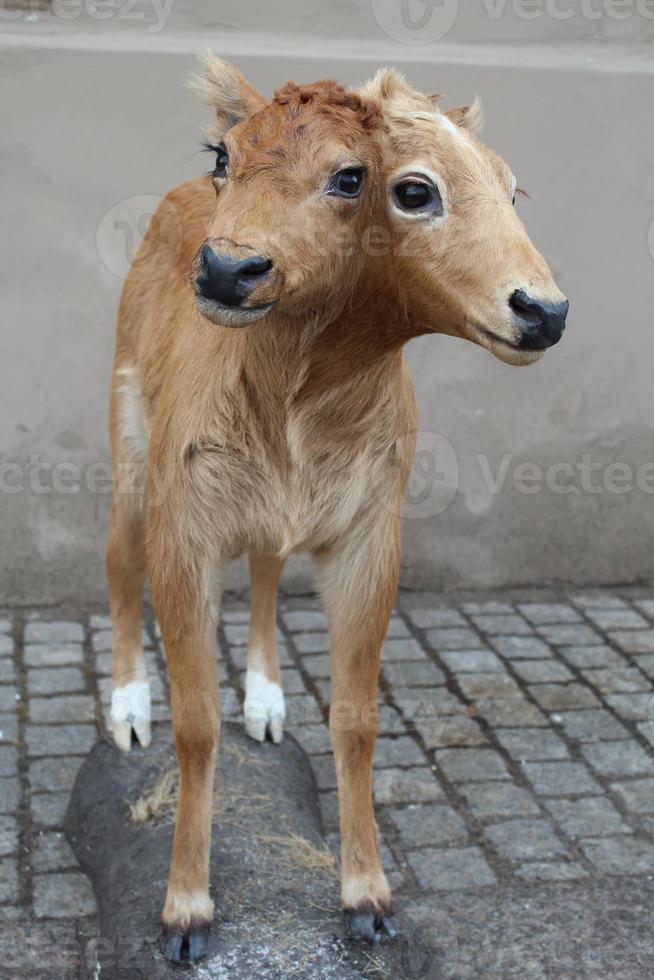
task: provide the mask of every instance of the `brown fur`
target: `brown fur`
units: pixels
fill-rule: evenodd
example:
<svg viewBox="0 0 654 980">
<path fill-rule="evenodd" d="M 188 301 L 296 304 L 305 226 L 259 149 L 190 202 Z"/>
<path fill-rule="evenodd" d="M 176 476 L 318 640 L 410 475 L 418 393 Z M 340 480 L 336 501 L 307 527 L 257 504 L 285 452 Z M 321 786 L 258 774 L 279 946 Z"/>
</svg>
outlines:
<svg viewBox="0 0 654 980">
<path fill-rule="evenodd" d="M 285 85 L 268 104 L 228 65 L 209 59 L 201 89 L 216 111 L 214 138 L 226 140 L 232 176 L 214 189 L 210 177 L 189 182 L 166 195 L 132 268 L 120 304 L 111 413 L 113 455 L 118 475 L 129 464 L 128 488 L 147 466 L 148 496 L 115 493 L 108 558 L 117 679 L 135 669 L 140 655 L 140 607 L 145 553 L 169 669 L 173 723 L 181 775 L 180 797 L 164 924 L 171 931 L 211 917 L 208 881 L 212 780 L 219 735 L 219 698 L 214 643 L 221 581 L 229 559 L 250 552 L 253 586 L 249 666 L 279 682 L 275 637 L 275 597 L 284 559 L 298 549 L 313 553 L 331 634 L 332 692 L 330 727 L 340 791 L 343 906 L 388 911 L 391 896 L 380 862 L 372 807 L 371 770 L 381 649 L 397 587 L 400 550 L 399 512 L 417 425 L 415 398 L 401 350 L 408 338 L 432 330 L 468 337 L 516 364 L 535 359 L 475 332 L 470 317 L 510 341 L 512 329 L 494 299 L 516 279 L 557 294 L 548 271 L 508 203 L 510 176 L 507 165 L 478 142 L 469 128 L 452 133 L 438 121 L 434 98 L 414 94 L 394 72 L 383 72 L 356 94 L 330 81 L 308 86 Z M 208 321 L 196 309 L 192 287 L 195 256 L 205 240 L 235 255 L 257 252 L 275 257 L 275 272 L 256 290 L 252 306 L 275 301 L 275 309 L 255 324 L 235 330 Z M 451 206 L 451 223 L 435 234 L 422 227 L 404 228 L 388 211 L 388 189 L 395 173 L 416 157 L 446 174 L 459 193 Z M 326 198 L 318 191 L 329 172 L 354 160 L 366 166 L 364 193 L 358 202 Z M 381 258 L 366 254 L 360 243 L 371 224 L 384 230 L 390 248 Z M 475 125 L 467 110 L 454 111 L 455 122 Z M 141 404 L 142 426 L 132 416 Z"/>
</svg>

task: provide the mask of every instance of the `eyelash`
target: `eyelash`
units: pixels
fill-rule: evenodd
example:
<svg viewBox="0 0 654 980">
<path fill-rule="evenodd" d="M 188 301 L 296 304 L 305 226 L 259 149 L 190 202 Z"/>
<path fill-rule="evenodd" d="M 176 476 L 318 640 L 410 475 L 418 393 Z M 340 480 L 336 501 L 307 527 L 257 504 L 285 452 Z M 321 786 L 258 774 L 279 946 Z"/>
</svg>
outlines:
<svg viewBox="0 0 654 980">
<path fill-rule="evenodd" d="M 216 155 L 225 148 L 221 146 L 217 145 L 211 143 L 205 140 L 202 144 L 202 152 L 207 152 Z M 205 176 L 214 176 L 214 168 L 206 172 Z"/>
</svg>

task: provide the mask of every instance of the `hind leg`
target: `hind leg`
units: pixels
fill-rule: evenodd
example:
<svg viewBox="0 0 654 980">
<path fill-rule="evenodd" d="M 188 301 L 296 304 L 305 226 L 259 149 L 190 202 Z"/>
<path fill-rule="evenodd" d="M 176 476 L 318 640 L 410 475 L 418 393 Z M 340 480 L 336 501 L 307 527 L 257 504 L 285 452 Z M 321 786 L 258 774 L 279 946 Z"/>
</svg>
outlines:
<svg viewBox="0 0 654 980">
<path fill-rule="evenodd" d="M 107 558 L 107 570 L 113 634 L 113 676 L 111 710 L 113 737 L 118 747 L 124 751 L 130 751 L 133 731 L 142 746 L 146 747 L 151 739 L 150 689 L 146 670 L 142 639 L 142 604 L 146 570 L 145 547 L 145 492 L 143 488 L 147 447 L 143 422 L 138 381 L 134 369 L 120 369 L 116 371 L 110 406 L 111 428 L 114 469 L 114 497 L 111 510 Z"/>
<path fill-rule="evenodd" d="M 107 563 L 110 602 L 113 630 L 113 677 L 111 711 L 113 737 L 118 747 L 124 751 L 130 751 L 133 731 L 142 746 L 146 747 L 151 739 L 150 689 L 145 665 L 141 629 L 142 601 L 145 575 L 144 530 L 140 515 L 131 514 L 119 504 L 112 507 Z"/>
<path fill-rule="evenodd" d="M 245 684 L 246 692 L 244 711 L 246 732 L 254 739 L 261 742 L 265 741 L 267 731 L 275 744 L 282 742 L 285 707 L 278 659 L 276 635 L 276 614 L 278 586 L 285 560 L 274 556 L 250 555 L 251 584 L 251 611 L 246 680 Z"/>
</svg>

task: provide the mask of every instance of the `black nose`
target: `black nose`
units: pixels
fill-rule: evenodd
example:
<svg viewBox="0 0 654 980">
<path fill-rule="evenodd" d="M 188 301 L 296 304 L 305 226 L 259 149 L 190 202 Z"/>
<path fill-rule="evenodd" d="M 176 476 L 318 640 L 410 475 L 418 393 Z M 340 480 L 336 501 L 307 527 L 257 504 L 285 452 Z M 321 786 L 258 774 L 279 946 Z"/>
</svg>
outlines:
<svg viewBox="0 0 654 980">
<path fill-rule="evenodd" d="M 520 318 L 521 337 L 518 345 L 520 349 L 535 350 L 543 350 L 557 343 L 560 339 L 564 331 L 569 305 L 568 300 L 558 303 L 551 303 L 529 296 L 523 289 L 518 289 L 510 297 L 509 304 L 514 313 Z"/>
<path fill-rule="evenodd" d="M 198 263 L 198 270 L 196 278 L 196 290 L 204 297 L 215 301 L 225 306 L 237 307 L 242 305 L 262 279 L 272 268 L 273 264 L 269 259 L 256 255 L 240 260 L 217 253 L 206 243 L 201 250 Z"/>
</svg>

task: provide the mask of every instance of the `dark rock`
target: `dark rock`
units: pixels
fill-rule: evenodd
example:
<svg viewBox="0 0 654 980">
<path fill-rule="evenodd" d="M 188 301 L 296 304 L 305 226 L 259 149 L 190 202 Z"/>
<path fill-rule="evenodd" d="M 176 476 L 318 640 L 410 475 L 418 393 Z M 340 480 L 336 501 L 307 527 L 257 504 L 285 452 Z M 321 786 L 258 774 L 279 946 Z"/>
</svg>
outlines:
<svg viewBox="0 0 654 980">
<path fill-rule="evenodd" d="M 346 940 L 339 904 L 339 885 L 335 870 L 311 868 L 308 861 L 296 858 L 291 847 L 268 839 L 297 835 L 325 850 L 316 786 L 310 764 L 301 747 L 288 735 L 281 746 L 257 745 L 246 738 L 238 727 L 224 724 L 218 770 L 216 800 L 220 812 L 214 817 L 211 889 L 216 911 L 206 959 L 193 970 L 198 980 L 227 977 L 264 980 L 290 977 L 342 979 L 359 976 L 369 960 L 364 949 Z M 157 784 L 162 774 L 176 767 L 169 726 L 159 725 L 150 749 L 123 755 L 107 742 L 97 742 L 80 771 L 65 820 L 66 834 L 83 869 L 91 878 L 99 909 L 99 936 L 96 949 L 102 980 L 162 980 L 180 976 L 180 968 L 165 962 L 159 950 L 159 916 L 164 899 L 173 832 L 171 814 L 137 826 L 131 819 L 129 806 Z"/>
</svg>

